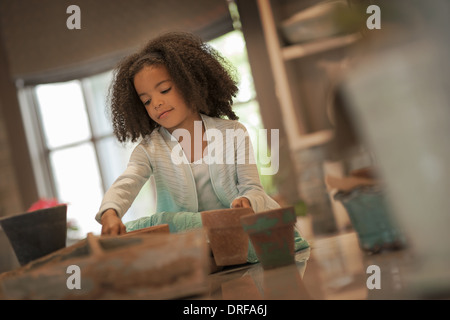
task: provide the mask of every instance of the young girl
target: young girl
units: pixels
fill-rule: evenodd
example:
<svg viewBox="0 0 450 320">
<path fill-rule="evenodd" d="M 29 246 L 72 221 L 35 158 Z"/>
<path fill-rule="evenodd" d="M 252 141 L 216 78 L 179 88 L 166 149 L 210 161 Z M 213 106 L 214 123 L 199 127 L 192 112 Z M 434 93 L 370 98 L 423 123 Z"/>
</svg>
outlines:
<svg viewBox="0 0 450 320">
<path fill-rule="evenodd" d="M 121 220 L 148 179 L 153 175 L 156 188 L 157 202 L 157 213 L 194 212 L 234 207 L 251 207 L 256 212 L 278 208 L 278 203 L 268 196 L 262 188 L 255 163 L 251 161 L 252 155 L 251 143 L 242 138 L 243 134 L 248 138 L 247 132 L 232 109 L 232 98 L 236 96 L 238 89 L 226 61 L 218 52 L 195 36 L 187 33 L 168 33 L 150 41 L 142 50 L 128 57 L 118 65 L 110 91 L 111 111 L 114 133 L 120 142 L 140 142 L 133 151 L 126 169 L 105 194 L 95 219 L 102 224 L 102 234 L 117 235 L 128 231 Z M 218 148 L 217 142 L 223 142 L 223 148 Z M 235 135 L 231 143 L 229 137 L 230 133 Z"/>
</svg>

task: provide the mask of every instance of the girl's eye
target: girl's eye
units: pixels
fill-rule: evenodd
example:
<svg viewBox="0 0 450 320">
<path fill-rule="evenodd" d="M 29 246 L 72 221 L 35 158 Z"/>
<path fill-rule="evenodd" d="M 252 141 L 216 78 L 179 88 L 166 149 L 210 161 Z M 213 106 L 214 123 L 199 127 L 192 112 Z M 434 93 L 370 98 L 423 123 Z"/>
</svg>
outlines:
<svg viewBox="0 0 450 320">
<path fill-rule="evenodd" d="M 171 87 L 165 90 L 161 91 L 161 93 L 165 94 L 169 92 L 171 89 Z"/>
<path fill-rule="evenodd" d="M 150 104 L 151 100 L 147 100 L 143 102 L 144 106 L 146 106 Z"/>
</svg>

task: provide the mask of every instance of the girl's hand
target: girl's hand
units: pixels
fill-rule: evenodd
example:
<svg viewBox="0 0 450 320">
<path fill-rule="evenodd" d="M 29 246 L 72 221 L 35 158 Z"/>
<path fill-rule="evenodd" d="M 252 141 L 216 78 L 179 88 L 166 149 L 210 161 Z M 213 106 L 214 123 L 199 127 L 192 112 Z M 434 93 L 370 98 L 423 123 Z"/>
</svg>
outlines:
<svg viewBox="0 0 450 320">
<path fill-rule="evenodd" d="M 231 203 L 231 207 L 234 208 L 251 208 L 251 206 L 250 202 L 247 198 L 243 197 L 239 197 L 241 198 L 237 198 Z"/>
<path fill-rule="evenodd" d="M 122 221 L 118 216 L 115 210 L 113 209 L 108 209 L 102 214 L 101 218 L 101 222 L 102 226 L 101 233 L 103 235 L 117 235 L 126 233 L 126 228 Z"/>
</svg>

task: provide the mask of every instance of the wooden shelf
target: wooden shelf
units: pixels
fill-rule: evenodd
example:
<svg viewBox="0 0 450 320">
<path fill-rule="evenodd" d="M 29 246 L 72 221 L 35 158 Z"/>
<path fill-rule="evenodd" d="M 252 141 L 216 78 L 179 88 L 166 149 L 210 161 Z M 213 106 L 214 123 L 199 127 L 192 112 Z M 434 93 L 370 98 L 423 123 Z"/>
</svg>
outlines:
<svg viewBox="0 0 450 320">
<path fill-rule="evenodd" d="M 326 130 L 322 130 L 298 136 L 298 140 L 296 140 L 293 144 L 292 150 L 298 151 L 308 149 L 314 147 L 320 146 L 325 144 L 332 140 L 334 136 L 334 131 L 328 129 Z"/>
<path fill-rule="evenodd" d="M 357 33 L 356 34 L 352 34 L 323 39 L 305 43 L 292 45 L 281 48 L 282 56 L 285 61 L 296 59 L 333 49 L 351 44 L 355 42 L 361 38 L 361 34 Z"/>
</svg>

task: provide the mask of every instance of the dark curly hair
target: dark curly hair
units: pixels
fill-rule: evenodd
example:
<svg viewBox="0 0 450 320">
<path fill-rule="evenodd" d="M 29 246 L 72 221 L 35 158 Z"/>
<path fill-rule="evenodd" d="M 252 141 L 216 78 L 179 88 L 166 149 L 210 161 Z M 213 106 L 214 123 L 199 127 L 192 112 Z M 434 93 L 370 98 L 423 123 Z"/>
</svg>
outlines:
<svg viewBox="0 0 450 320">
<path fill-rule="evenodd" d="M 134 77 L 144 66 L 155 65 L 162 65 L 166 67 L 172 80 L 181 93 L 189 108 L 212 117 L 226 117 L 233 120 L 239 119 L 232 109 L 233 99 L 238 91 L 237 82 L 233 67 L 219 52 L 193 34 L 181 32 L 170 32 L 151 40 L 138 52 L 129 56 L 120 62 L 114 71 L 113 80 L 109 89 L 110 114 L 115 135 L 120 142 L 135 141 L 148 135 L 159 125 L 149 117 L 143 104 L 136 93 L 133 82 Z"/>
</svg>

